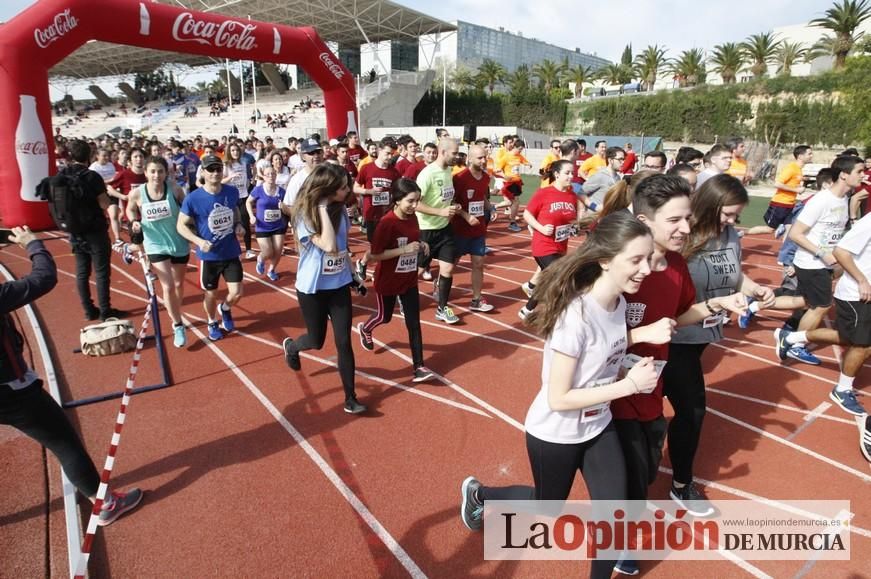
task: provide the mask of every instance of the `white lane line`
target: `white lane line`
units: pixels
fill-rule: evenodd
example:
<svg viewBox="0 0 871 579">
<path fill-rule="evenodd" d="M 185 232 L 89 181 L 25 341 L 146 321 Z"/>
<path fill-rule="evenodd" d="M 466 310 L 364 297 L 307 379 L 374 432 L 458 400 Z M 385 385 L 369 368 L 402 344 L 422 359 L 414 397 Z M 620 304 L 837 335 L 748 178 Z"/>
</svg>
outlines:
<svg viewBox="0 0 871 579">
<path fill-rule="evenodd" d="M 838 382 L 818 376 L 810 372 L 805 371 L 768 360 L 764 358 L 735 349 L 724 346 L 717 343 L 711 343 L 710 345 L 730 352 L 756 360 L 768 365 L 780 367 L 785 370 L 805 376 L 829 384 L 834 385 Z"/>
<path fill-rule="evenodd" d="M 752 431 L 764 437 L 779 443 L 805 455 L 809 456 L 854 476 L 867 483 L 871 481 L 871 475 L 864 473 L 835 460 L 776 435 L 736 418 L 712 408 L 708 405 L 707 412 L 732 423 Z"/>
<path fill-rule="evenodd" d="M 76 497 L 76 489 L 61 467 L 61 482 L 63 498 L 66 535 L 68 548 L 68 561 L 70 577 L 74 577 L 77 565 L 82 555 L 81 546 L 83 541 L 81 531 L 82 523 Z M 44 379 L 48 386 L 49 392 L 58 405 L 62 405 L 62 399 L 60 393 L 53 361 L 45 339 L 44 333 L 31 305 L 27 304 L 24 309 L 36 340 L 42 362 Z M 4 265 L 0 264 L 0 271 L 9 282 L 14 281 L 14 277 Z"/>
<path fill-rule="evenodd" d="M 757 398 L 726 391 L 719 389 L 710 387 L 706 387 L 706 391 L 721 395 L 776 408 L 792 412 L 803 414 L 805 421 L 813 411 Z M 822 414 L 815 417 L 846 424 L 853 426 L 855 421 L 830 415 Z M 827 404 L 825 401 L 821 404 Z"/>
<path fill-rule="evenodd" d="M 236 366 L 217 345 L 213 343 L 195 326 L 190 326 L 193 332 L 236 376 L 269 413 L 288 433 L 336 489 L 351 506 L 365 523 L 390 551 L 412 577 L 423 579 L 426 575 L 403 548 L 327 462 L 298 430 L 283 415 L 241 369 Z"/>
<path fill-rule="evenodd" d="M 832 405 L 827 402 L 822 402 L 820 405 L 803 418 L 803 423 L 797 429 L 784 439 L 790 442 L 800 433 L 814 422 L 818 418 L 823 416 L 824 414 Z"/>
</svg>

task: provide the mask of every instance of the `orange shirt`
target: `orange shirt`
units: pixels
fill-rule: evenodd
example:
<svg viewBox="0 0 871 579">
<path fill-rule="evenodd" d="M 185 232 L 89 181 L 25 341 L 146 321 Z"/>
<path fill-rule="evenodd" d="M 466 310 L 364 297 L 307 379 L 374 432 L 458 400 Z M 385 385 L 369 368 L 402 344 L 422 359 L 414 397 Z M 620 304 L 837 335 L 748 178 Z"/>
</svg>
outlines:
<svg viewBox="0 0 871 579">
<path fill-rule="evenodd" d="M 607 166 L 607 161 L 599 155 L 593 155 L 583 162 L 579 170 L 579 175 L 582 176 L 586 173 L 586 178 L 590 177 L 601 169 Z"/>
<path fill-rule="evenodd" d="M 453 176 L 458 174 L 467 168 L 464 166 L 453 166 L 451 170 L 452 177 Z"/>
<path fill-rule="evenodd" d="M 793 188 L 797 188 L 801 186 L 803 179 L 802 168 L 795 160 L 786 165 L 777 176 L 776 182 Z M 794 192 L 785 190 L 778 188 L 771 200 L 770 204 L 775 206 L 790 207 L 794 207 L 797 194 Z"/>
<path fill-rule="evenodd" d="M 367 156 L 367 157 L 362 158 L 357 166 L 358 172 L 363 167 L 368 164 L 372 162 L 373 162 L 373 158 L 371 156 Z"/>
<path fill-rule="evenodd" d="M 493 158 L 488 156 L 487 160 L 486 169 L 487 173 L 491 176 L 493 176 L 495 172 L 495 162 Z"/>
<path fill-rule="evenodd" d="M 500 158 L 496 163 L 496 170 L 502 173 L 505 177 L 505 183 L 522 183 L 521 170 L 523 165 L 529 165 L 528 160 L 521 154 L 515 151 L 511 151 Z"/>
<path fill-rule="evenodd" d="M 731 164 L 726 173 L 744 182 L 747 175 L 747 162 L 745 159 L 736 157 L 733 156 Z"/>
<path fill-rule="evenodd" d="M 541 174 L 545 174 L 552 163 L 560 159 L 558 156 L 554 155 L 552 151 L 548 151 L 541 164 L 539 170 Z M 541 183 L 541 187 L 546 187 L 549 185 L 549 181 L 546 177 L 542 177 Z"/>
</svg>

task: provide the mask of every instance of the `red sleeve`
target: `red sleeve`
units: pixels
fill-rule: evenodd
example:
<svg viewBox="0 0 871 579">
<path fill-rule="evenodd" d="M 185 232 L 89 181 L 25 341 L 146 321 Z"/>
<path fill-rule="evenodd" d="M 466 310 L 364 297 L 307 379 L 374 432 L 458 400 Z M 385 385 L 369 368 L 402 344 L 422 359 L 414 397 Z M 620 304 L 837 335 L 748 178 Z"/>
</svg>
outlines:
<svg viewBox="0 0 871 579">
<path fill-rule="evenodd" d="M 679 259 L 677 264 L 675 264 L 681 280 L 680 297 L 677 316 L 681 315 L 694 305 L 696 300 L 695 288 L 688 268 L 684 259 Z"/>
<path fill-rule="evenodd" d="M 376 227 L 375 233 L 371 245 L 371 254 L 382 254 L 392 243 L 394 236 L 392 221 L 394 220 L 387 218 L 389 219 L 381 219 Z"/>
<path fill-rule="evenodd" d="M 366 179 L 366 175 L 368 175 L 368 170 L 367 172 L 368 164 L 358 171 L 356 181 L 360 186 L 365 186 Z"/>
<path fill-rule="evenodd" d="M 526 207 L 526 208 L 533 216 L 537 216 L 543 205 L 542 201 L 543 193 L 544 189 L 538 189 L 533 195 Z"/>
</svg>

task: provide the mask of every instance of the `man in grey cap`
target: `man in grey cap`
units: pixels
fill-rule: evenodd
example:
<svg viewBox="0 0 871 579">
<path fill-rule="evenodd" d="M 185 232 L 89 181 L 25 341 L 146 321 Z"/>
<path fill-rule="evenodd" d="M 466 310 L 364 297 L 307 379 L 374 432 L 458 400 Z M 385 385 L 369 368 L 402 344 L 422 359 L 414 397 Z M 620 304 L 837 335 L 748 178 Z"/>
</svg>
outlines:
<svg viewBox="0 0 871 579">
<path fill-rule="evenodd" d="M 314 139 L 305 139 L 299 146 L 299 150 L 301 154 L 303 162 L 303 166 L 291 179 L 288 184 L 283 202 L 289 207 L 292 207 L 301 188 L 306 179 L 311 173 L 316 165 L 322 162 L 323 158 L 323 150 L 320 142 Z"/>
</svg>

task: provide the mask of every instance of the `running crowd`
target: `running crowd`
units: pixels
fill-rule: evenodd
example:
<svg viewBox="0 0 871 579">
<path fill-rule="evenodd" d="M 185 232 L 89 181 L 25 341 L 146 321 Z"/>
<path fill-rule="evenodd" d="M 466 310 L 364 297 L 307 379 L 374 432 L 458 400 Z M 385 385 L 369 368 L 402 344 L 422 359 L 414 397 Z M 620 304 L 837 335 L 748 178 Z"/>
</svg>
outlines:
<svg viewBox="0 0 871 579">
<path fill-rule="evenodd" d="M 712 516 L 715 510 L 694 482 L 694 465 L 706 409 L 703 358 L 707 346 L 723 339 L 723 326 L 733 320 L 746 329 L 762 309 L 790 310 L 793 316 L 773 334 L 779 359 L 821 364 L 807 344 L 837 344 L 845 348 L 840 377 L 829 397 L 845 412 L 865 418 L 859 441 L 864 456 L 871 462 L 871 423 L 854 390 L 854 380 L 871 352 L 871 217 L 864 216 L 871 165 L 853 150 L 844 151 L 807 186 L 803 169 L 814 157 L 810 146 L 795 147 L 792 160 L 779 174 L 763 226 L 744 231 L 736 227 L 749 199 L 746 187 L 752 177 L 740 137 L 713 146 L 707 153 L 683 146 L 672 160 L 659 150 L 642 153 L 598 141 L 590 154 L 583 139 L 554 140 L 539 168 L 540 186 L 520 212 L 524 180 L 531 173 L 523 139 L 508 134 L 499 145 L 482 138 L 463 147 L 443 131 L 422 147 L 409 135 L 363 144 L 354 132 L 323 143 L 317 135 L 278 146 L 271 137 L 181 141 L 74 140 L 59 143 L 60 171 L 81 184 L 94 228 L 71 236 L 81 303 L 87 320 L 124 315 L 110 306 L 109 259 L 113 247 L 127 257 L 140 250 L 159 280 L 178 349 L 188 343 L 181 306 L 192 245 L 196 253 L 209 339 L 215 342 L 234 330 L 233 308 L 243 297 L 243 259 L 255 260 L 255 272 L 274 283 L 289 273 L 280 267 L 288 232 L 299 260 L 293 277 L 307 333 L 282 341 L 286 364 L 301 372 L 301 351 L 322 348 L 331 324 L 348 414 L 366 412 L 355 391 L 355 359 L 352 343 L 352 291 L 364 297 L 371 276 L 376 311 L 356 328 L 363 348 L 372 352 L 378 327 L 391 321 L 396 303 L 407 327 L 414 383 L 436 376 L 425 364 L 418 280 L 432 281 L 435 319 L 451 326 L 461 321 L 451 305 L 454 266 L 466 254 L 471 262 L 470 311 L 484 313 L 495 310 L 482 291 L 488 233 L 504 209 L 510 236 L 529 230 L 537 272 L 520 287 L 529 299 L 517 313 L 524 323 L 545 338 L 540 387 L 524 421 L 533 486 L 487 487 L 472 476 L 461 482 L 461 518 L 469 529 L 481 529 L 484 501 L 500 499 L 566 500 L 579 469 L 592 499 L 645 499 L 657 473 L 666 439 L 673 475 L 669 497 L 696 517 Z M 774 290 L 751 279 L 742 266 L 742 237 L 746 234 L 784 237 L 777 263 L 783 268 L 783 284 Z M 21 358 L 21 369 L 3 359 L 1 381 L 12 393 L 42 386 Z M 592 577 L 639 573 L 637 561 L 593 561 Z M 11 237 L 36 258 L 47 253 L 25 228 Z M 7 313 L 21 304 L 3 299 L 4 339 L 17 334 Z M 351 251 L 350 231 L 358 225 L 369 244 Z M 92 302 L 89 284 L 91 269 L 95 271 L 98 305 Z M 834 301 L 835 328 L 822 324 Z M 675 411 L 670 422 L 663 415 L 664 396 Z M 77 463 L 86 460 L 80 447 L 71 451 Z M 570 252 L 569 240 L 581 236 L 584 242 Z M 90 479 L 79 489 L 90 497 Z"/>
</svg>

